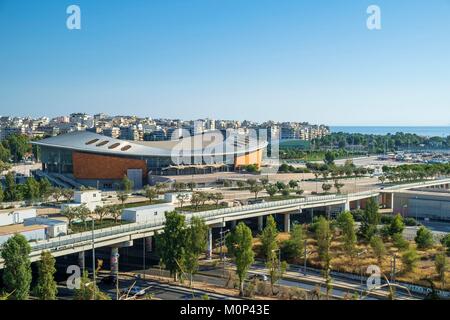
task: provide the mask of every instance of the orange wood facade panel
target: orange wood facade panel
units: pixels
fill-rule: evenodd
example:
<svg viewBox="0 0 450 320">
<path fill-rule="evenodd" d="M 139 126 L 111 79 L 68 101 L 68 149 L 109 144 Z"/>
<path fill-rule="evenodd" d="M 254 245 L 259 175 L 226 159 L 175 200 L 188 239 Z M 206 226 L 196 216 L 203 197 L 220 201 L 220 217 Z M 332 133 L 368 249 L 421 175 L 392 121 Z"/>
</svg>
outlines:
<svg viewBox="0 0 450 320">
<path fill-rule="evenodd" d="M 257 150 L 257 151 L 240 156 L 236 157 L 235 162 L 235 167 L 244 166 L 252 164 L 256 164 L 259 167 L 261 167 L 262 159 L 262 150 Z"/>
<path fill-rule="evenodd" d="M 145 178 L 147 175 L 147 168 L 145 160 L 125 158 L 111 156 L 91 154 L 78 152 L 73 152 L 73 173 L 75 178 L 80 179 L 121 179 L 126 175 L 128 169 L 142 169 L 143 175 Z"/>
</svg>

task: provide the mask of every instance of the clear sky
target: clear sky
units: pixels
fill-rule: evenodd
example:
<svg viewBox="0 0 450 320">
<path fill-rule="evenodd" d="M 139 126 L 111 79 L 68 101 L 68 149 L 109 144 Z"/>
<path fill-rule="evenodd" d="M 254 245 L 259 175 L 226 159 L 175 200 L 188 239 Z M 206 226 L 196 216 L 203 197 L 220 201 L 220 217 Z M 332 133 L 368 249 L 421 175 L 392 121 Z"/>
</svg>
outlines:
<svg viewBox="0 0 450 320">
<path fill-rule="evenodd" d="M 149 0 L 0 0 L 0 115 L 56 116 L 77 111 L 90 113 L 133 114 L 142 116 L 193 119 L 197 118 L 302 121 L 335 125 L 450 125 L 450 0 Z M 82 30 L 69 31 L 66 27 L 66 7 L 75 3 L 81 7 Z M 372 4 L 381 6 L 382 30 L 370 32 L 366 27 L 367 7 Z"/>
</svg>

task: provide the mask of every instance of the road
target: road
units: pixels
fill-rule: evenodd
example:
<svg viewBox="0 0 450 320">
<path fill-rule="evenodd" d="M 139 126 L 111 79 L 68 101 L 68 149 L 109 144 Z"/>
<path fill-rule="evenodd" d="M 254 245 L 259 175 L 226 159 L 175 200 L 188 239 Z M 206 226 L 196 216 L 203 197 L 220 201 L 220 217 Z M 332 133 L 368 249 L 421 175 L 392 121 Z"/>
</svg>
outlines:
<svg viewBox="0 0 450 320">
<path fill-rule="evenodd" d="M 192 290 L 185 287 L 162 283 L 156 281 L 140 279 L 136 279 L 126 276 L 121 276 L 119 283 L 119 292 L 124 292 L 129 290 L 133 286 L 137 286 L 142 289 L 146 289 L 146 294 L 152 295 L 152 299 L 159 300 L 202 300 L 203 296 L 207 295 L 210 300 L 236 300 L 239 298 L 214 293 L 197 289 Z M 58 298 L 65 300 L 72 300 L 74 292 L 66 287 L 66 283 L 62 282 L 58 284 Z M 103 276 L 99 276 L 98 285 L 99 289 L 109 295 L 113 300 L 116 299 L 116 287 L 113 285 L 109 285 L 101 283 Z M 197 275 L 195 281 L 199 281 L 206 282 L 203 280 L 207 277 Z M 225 284 L 223 279 L 217 279 L 216 284 L 221 285 Z"/>
<path fill-rule="evenodd" d="M 306 277 L 303 273 L 303 268 L 296 266 L 289 266 L 282 279 L 278 283 L 282 285 L 301 288 L 307 290 L 314 290 L 319 286 L 324 295 L 326 292 L 324 278 L 321 276 L 320 271 L 307 268 Z M 332 295 L 341 298 L 357 293 L 358 295 L 363 291 L 363 296 L 367 296 L 365 300 L 374 300 L 387 299 L 388 295 L 388 290 L 386 289 L 375 290 L 373 294 L 367 295 L 367 287 L 359 281 L 341 277 L 333 276 L 333 288 Z M 250 269 L 249 274 L 263 274 L 267 275 L 268 272 L 263 263 L 256 262 Z M 219 267 L 217 268 L 211 268 L 210 270 L 202 271 L 203 275 L 207 274 L 211 276 L 220 277 L 224 271 Z M 412 297 L 403 293 L 397 292 L 397 297 L 401 299 L 419 299 L 419 297 Z"/>
</svg>

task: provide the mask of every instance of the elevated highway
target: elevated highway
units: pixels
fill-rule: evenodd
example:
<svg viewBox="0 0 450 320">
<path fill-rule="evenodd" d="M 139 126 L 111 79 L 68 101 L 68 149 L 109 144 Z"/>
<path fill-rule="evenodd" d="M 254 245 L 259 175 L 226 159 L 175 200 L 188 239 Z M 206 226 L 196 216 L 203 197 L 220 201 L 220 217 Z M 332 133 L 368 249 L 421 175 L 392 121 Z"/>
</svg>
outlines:
<svg viewBox="0 0 450 320">
<path fill-rule="evenodd" d="M 87 232 L 79 233 L 30 243 L 31 249 L 30 258 L 32 262 L 39 261 L 42 251 L 49 251 L 55 257 L 82 252 L 94 248 L 113 246 L 123 243 L 132 243 L 133 240 L 154 236 L 156 232 L 160 232 L 164 229 L 165 219 L 153 220 L 142 223 L 134 223 Z M 193 213 L 185 213 L 187 223 L 189 223 L 192 217 L 201 217 L 205 222 L 211 228 L 223 225 L 227 222 L 276 214 L 285 214 L 286 218 L 291 214 L 299 214 L 304 209 L 335 206 L 342 206 L 342 210 L 347 210 L 350 206 L 350 202 L 379 196 L 379 191 L 374 191 L 343 195 L 337 195 L 315 196 L 289 200 L 266 202 L 258 204 Z M 0 268 L 3 268 L 3 260 L 0 258 Z"/>
<path fill-rule="evenodd" d="M 340 207 L 339 211 L 351 209 L 351 203 L 355 204 L 370 198 L 376 198 L 383 203 L 391 201 L 396 190 L 429 187 L 441 187 L 448 188 L 450 184 L 450 179 L 441 179 L 437 180 L 402 185 L 377 189 L 372 191 L 339 195 L 312 196 L 296 199 L 266 202 L 258 204 L 193 213 L 184 213 L 188 224 L 193 216 L 201 217 L 210 228 L 223 226 L 227 222 L 234 222 L 240 220 L 276 214 L 285 214 L 285 230 L 290 227 L 290 214 L 301 214 L 304 209 Z M 47 251 L 51 252 L 53 256 L 57 257 L 86 251 L 95 248 L 111 246 L 117 246 L 123 243 L 130 243 L 134 240 L 153 236 L 164 229 L 165 219 L 160 220 L 153 220 L 142 223 L 135 223 L 97 230 L 93 232 L 84 232 L 30 243 L 31 249 L 30 258 L 32 262 L 38 261 L 42 252 Z M 3 261 L 0 257 L 0 269 L 4 267 Z"/>
</svg>

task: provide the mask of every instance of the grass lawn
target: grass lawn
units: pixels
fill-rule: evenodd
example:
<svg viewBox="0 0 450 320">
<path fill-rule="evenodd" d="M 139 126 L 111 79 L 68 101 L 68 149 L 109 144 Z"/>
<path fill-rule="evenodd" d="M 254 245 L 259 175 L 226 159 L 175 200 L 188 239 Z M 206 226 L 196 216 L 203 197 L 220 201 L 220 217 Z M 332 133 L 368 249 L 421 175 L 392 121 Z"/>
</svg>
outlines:
<svg viewBox="0 0 450 320">
<path fill-rule="evenodd" d="M 442 245 L 436 244 L 433 248 L 426 250 L 416 250 L 419 257 L 416 268 L 411 272 L 404 272 L 401 259 L 402 252 L 393 246 L 392 242 L 385 241 L 386 253 L 382 260 L 381 267 L 382 272 L 389 278 L 391 271 L 391 260 L 394 253 L 397 257 L 396 262 L 396 270 L 398 270 L 396 277 L 396 281 L 413 283 L 428 287 L 429 283 L 423 279 L 428 279 L 432 280 L 437 289 L 450 290 L 450 281 L 447 280 L 444 288 L 436 273 L 434 261 L 435 255 L 442 250 Z M 369 265 L 379 265 L 369 244 L 358 242 L 356 252 L 367 251 L 359 258 L 352 258 L 346 255 L 343 248 L 342 236 L 336 234 L 332 243 L 331 250 L 332 259 L 331 262 L 332 269 L 336 271 L 347 272 L 356 274 L 360 274 L 362 270 L 366 270 Z M 307 244 L 310 254 L 307 261 L 308 265 L 317 268 L 322 268 L 317 251 L 317 242 L 314 238 L 312 233 L 307 232 Z M 260 253 L 260 240 L 255 238 L 254 245 L 255 252 Z M 289 238 L 289 235 L 285 233 L 280 233 L 277 240 L 281 242 Z M 290 263 L 303 265 L 303 257 L 299 257 Z M 410 241 L 410 248 L 416 248 L 415 241 Z M 446 279 L 450 279 L 450 270 L 446 272 Z"/>
</svg>

